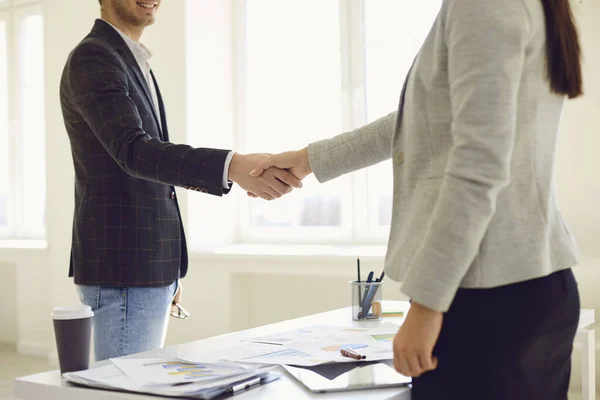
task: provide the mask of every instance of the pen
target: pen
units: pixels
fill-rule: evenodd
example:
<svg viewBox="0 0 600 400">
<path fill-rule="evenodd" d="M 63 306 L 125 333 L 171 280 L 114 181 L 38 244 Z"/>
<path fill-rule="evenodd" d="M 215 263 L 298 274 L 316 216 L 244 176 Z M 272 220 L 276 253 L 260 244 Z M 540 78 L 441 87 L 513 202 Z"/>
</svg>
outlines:
<svg viewBox="0 0 600 400">
<path fill-rule="evenodd" d="M 341 349 L 340 352 L 343 356 L 355 359 L 356 360 L 361 360 L 367 357 L 363 356 L 362 356 L 348 351 L 344 349 Z"/>
<path fill-rule="evenodd" d="M 364 298 L 363 296 L 362 303 L 363 301 L 363 304 L 366 299 L 368 293 L 370 289 L 370 286 L 366 286 L 365 289 Z M 373 279 L 374 272 L 372 271 L 368 274 L 367 283 L 371 283 Z"/>
<path fill-rule="evenodd" d="M 242 383 L 237 385 L 231 386 L 229 391 L 232 393 L 235 393 L 249 388 L 256 385 L 260 384 L 261 380 L 260 376 L 257 378 L 253 379 Z"/>
<path fill-rule="evenodd" d="M 366 356 L 362 354 L 354 349 L 350 348 L 345 349 L 349 352 L 350 352 L 361 357 L 361 359 L 366 359 Z"/>
<path fill-rule="evenodd" d="M 363 298 L 359 298 L 360 304 L 359 320 L 365 318 L 368 313 L 370 306 L 367 307 L 367 305 L 366 301 L 368 297 L 368 295 L 371 289 L 371 286 L 365 286 L 365 290 Z M 369 274 L 367 279 L 367 283 L 371 283 L 373 279 L 374 272 L 372 270 Z"/>
<path fill-rule="evenodd" d="M 360 263 L 360 258 L 361 257 L 357 256 L 357 266 L 358 284 L 358 296 L 359 306 L 362 306 L 362 289 L 360 284 L 361 282 Z"/>
<path fill-rule="evenodd" d="M 373 301 L 378 290 L 380 285 L 376 285 L 375 287 L 369 287 L 368 291 L 365 295 L 365 299 L 363 303 L 363 309 L 368 306 L 367 311 L 368 313 L 368 309 Z M 382 272 L 381 278 L 377 278 L 377 282 L 381 283 L 381 279 L 383 279 L 384 275 Z"/>
<path fill-rule="evenodd" d="M 369 286 L 365 289 L 365 294 L 363 300 L 361 304 L 361 315 L 358 317 L 366 317 L 371 306 L 371 304 L 380 285 L 376 285 L 375 287 Z M 379 278 L 376 279 L 375 283 L 381 283 L 385 276 L 385 272 L 382 272 Z M 369 281 L 371 283 L 373 271 L 369 275 Z"/>
</svg>

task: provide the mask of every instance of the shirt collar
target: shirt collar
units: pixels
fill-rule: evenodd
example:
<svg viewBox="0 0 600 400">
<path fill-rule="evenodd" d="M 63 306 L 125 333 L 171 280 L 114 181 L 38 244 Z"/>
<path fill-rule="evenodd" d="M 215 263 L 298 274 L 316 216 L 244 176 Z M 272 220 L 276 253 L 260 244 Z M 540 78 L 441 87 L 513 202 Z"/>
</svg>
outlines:
<svg viewBox="0 0 600 400">
<path fill-rule="evenodd" d="M 105 20 L 104 21 L 114 29 L 116 30 L 123 39 L 134 56 L 139 62 L 148 62 L 152 55 L 148 48 L 147 48 L 142 44 L 135 41 L 117 28 L 109 22 Z"/>
</svg>

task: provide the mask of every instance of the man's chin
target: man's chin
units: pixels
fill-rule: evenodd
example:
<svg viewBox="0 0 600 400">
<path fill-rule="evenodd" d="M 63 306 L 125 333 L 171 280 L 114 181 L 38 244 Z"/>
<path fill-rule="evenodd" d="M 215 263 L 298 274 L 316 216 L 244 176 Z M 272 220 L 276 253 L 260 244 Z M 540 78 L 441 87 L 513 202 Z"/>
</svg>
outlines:
<svg viewBox="0 0 600 400">
<path fill-rule="evenodd" d="M 139 19 L 134 22 L 132 21 L 135 26 L 142 29 L 152 25 L 155 23 L 155 18 L 153 17 L 145 19 Z"/>
<path fill-rule="evenodd" d="M 143 27 L 147 27 L 153 25 L 155 22 L 155 18 L 153 17 L 151 17 L 141 22 Z"/>
</svg>

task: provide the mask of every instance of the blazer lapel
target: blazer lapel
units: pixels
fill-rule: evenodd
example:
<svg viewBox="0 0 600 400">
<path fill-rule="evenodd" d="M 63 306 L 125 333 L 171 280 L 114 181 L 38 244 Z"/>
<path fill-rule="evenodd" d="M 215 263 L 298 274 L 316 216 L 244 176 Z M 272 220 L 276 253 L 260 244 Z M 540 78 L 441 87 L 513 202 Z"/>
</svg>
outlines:
<svg viewBox="0 0 600 400">
<path fill-rule="evenodd" d="M 418 53 L 414 59 L 405 78 L 401 92 L 399 102 L 396 118 L 393 136 L 392 139 L 392 145 L 395 146 L 400 135 L 400 128 L 403 115 L 403 107 L 404 107 L 406 91 L 409 80 L 411 76 L 411 73 L 419 55 Z"/>
<path fill-rule="evenodd" d="M 417 54 L 413 60 L 413 61 L 404 81 L 401 93 L 398 110 L 400 114 L 402 113 L 405 100 L 405 96 L 408 83 L 415 63 L 417 59 L 419 54 Z"/>
<path fill-rule="evenodd" d="M 159 105 L 160 118 L 162 126 L 161 125 L 162 136 L 162 140 L 167 142 L 169 141 L 169 137 L 166 117 L 166 113 L 164 105 L 162 96 L 156 79 L 152 70 L 150 70 L 151 77 L 155 88 Z"/>
<path fill-rule="evenodd" d="M 97 33 L 105 37 L 125 59 L 126 63 L 130 69 L 143 90 L 144 94 L 150 105 L 151 110 L 157 126 L 159 130 L 159 136 L 162 136 L 161 130 L 162 129 L 158 119 L 157 114 L 151 94 L 149 90 L 148 84 L 140 68 L 138 63 L 130 49 L 116 30 L 105 21 L 97 19 L 92 31 Z"/>
<path fill-rule="evenodd" d="M 161 134 L 161 126 L 158 119 L 155 105 L 149 89 L 148 84 L 141 70 L 137 61 L 129 49 L 130 48 L 121 49 L 121 53 L 126 59 L 128 65 L 133 72 L 139 84 L 142 86 L 144 94 L 150 105 L 151 110 L 157 126 L 159 129 L 159 134 Z"/>
</svg>

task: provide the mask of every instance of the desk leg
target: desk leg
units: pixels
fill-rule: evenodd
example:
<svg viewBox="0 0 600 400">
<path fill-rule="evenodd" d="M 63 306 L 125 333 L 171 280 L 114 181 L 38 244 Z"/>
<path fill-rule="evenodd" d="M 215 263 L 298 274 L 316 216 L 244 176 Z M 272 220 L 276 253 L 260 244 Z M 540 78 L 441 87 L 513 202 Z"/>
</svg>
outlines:
<svg viewBox="0 0 600 400">
<path fill-rule="evenodd" d="M 593 330 L 582 329 L 576 333 L 576 341 L 581 343 L 581 360 L 582 382 L 582 400 L 595 400 L 595 352 L 595 331 Z"/>
</svg>

